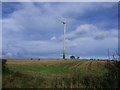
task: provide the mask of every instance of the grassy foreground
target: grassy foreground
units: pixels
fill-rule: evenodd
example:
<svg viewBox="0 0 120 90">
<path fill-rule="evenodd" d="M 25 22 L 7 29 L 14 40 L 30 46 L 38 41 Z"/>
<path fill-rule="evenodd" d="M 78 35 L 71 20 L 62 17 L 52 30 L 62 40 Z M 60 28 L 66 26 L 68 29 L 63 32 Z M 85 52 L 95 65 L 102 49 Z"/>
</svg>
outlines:
<svg viewBox="0 0 120 90">
<path fill-rule="evenodd" d="M 60 59 L 54 60 L 17 60 L 11 59 L 13 60 L 7 60 L 7 67 L 8 69 L 3 71 L 3 88 L 119 88 L 120 84 L 120 71 L 119 73 L 120 64 L 119 66 L 120 63 L 116 61 L 104 61 L 86 60 L 64 60 Z"/>
</svg>

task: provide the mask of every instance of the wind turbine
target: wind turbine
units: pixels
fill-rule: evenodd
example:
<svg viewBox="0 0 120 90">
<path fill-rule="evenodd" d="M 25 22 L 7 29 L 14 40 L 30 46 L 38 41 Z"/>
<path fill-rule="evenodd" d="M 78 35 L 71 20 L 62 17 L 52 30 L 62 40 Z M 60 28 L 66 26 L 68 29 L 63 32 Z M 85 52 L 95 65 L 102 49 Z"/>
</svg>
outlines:
<svg viewBox="0 0 120 90">
<path fill-rule="evenodd" d="M 66 38 L 66 20 L 62 20 L 58 19 L 64 26 L 64 31 L 63 44 L 63 59 L 67 58 L 66 57 L 66 42 L 65 44 Z"/>
</svg>

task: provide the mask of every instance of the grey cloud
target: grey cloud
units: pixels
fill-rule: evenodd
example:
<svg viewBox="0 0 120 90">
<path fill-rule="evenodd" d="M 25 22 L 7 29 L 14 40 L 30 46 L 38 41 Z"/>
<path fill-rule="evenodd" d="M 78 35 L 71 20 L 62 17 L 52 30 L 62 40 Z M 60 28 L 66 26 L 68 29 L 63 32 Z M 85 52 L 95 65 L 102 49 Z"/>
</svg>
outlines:
<svg viewBox="0 0 120 90">
<path fill-rule="evenodd" d="M 97 28 L 95 25 L 89 24 L 82 24 L 84 25 L 79 25 L 81 26 L 77 27 L 76 32 L 76 34 L 84 34 L 95 31 Z"/>
<path fill-rule="evenodd" d="M 79 25 L 76 29 L 76 30 L 73 31 L 68 33 L 67 36 L 68 39 L 73 40 L 71 39 L 81 38 L 90 37 L 90 38 L 95 34 L 93 33 L 97 31 L 97 27 L 95 25 L 89 24 L 81 24 L 83 25 Z"/>
<path fill-rule="evenodd" d="M 73 40 L 79 38 L 87 38 L 85 37 L 90 38 L 97 40 L 102 40 L 106 38 L 117 38 L 118 37 L 118 33 L 117 29 L 103 30 L 100 28 L 92 24 L 84 24 L 79 26 L 76 28 L 77 29 L 73 31 L 68 33 L 67 35 L 67 39 Z"/>
<path fill-rule="evenodd" d="M 97 40 L 101 40 L 105 39 L 105 36 L 103 35 L 97 35 L 99 36 L 95 36 L 94 39 Z"/>
</svg>

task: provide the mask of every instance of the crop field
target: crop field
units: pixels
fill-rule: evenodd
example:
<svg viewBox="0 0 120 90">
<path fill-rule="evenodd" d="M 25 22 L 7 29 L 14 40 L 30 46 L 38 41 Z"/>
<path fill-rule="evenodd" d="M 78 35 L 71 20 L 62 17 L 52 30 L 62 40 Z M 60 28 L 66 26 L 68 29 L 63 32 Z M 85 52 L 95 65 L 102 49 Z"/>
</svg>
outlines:
<svg viewBox="0 0 120 90">
<path fill-rule="evenodd" d="M 44 59 L 36 60 L 38 59 L 31 60 L 29 59 L 23 60 L 7 59 L 7 63 L 6 64 L 7 70 L 5 71 L 3 71 L 3 88 L 101 88 L 105 87 L 110 88 L 118 88 L 119 86 L 119 80 L 120 80 L 118 75 L 119 75 L 118 69 L 115 63 L 115 61 L 108 61 L 98 60 L 100 61 L 94 60 L 75 60 L 67 59 L 69 60 L 57 59 Z"/>
<path fill-rule="evenodd" d="M 87 73 L 87 71 L 91 71 L 92 72 L 93 70 L 95 74 L 96 72 L 96 74 L 100 72 L 101 75 L 104 72 L 103 67 L 105 63 L 105 61 L 88 61 L 84 60 L 86 61 L 82 60 L 81 61 L 79 60 L 80 61 L 70 60 L 69 61 L 67 60 L 68 61 L 62 60 L 39 60 L 41 61 L 35 60 L 8 60 L 8 62 L 7 63 L 9 68 L 11 68 L 11 70 L 18 71 L 25 73 L 35 73 L 42 74 L 57 75 L 71 74 L 74 70 L 86 71 L 85 73 Z"/>
</svg>

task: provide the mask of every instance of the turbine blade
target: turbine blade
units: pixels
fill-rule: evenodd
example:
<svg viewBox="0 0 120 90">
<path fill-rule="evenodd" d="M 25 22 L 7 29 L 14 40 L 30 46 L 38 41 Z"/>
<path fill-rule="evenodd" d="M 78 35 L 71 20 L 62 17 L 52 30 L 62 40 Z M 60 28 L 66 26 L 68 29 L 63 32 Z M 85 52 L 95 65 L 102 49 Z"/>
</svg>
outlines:
<svg viewBox="0 0 120 90">
<path fill-rule="evenodd" d="M 66 24 L 66 21 L 64 20 L 59 19 L 61 18 L 57 18 L 58 21 L 64 24 Z"/>
</svg>

